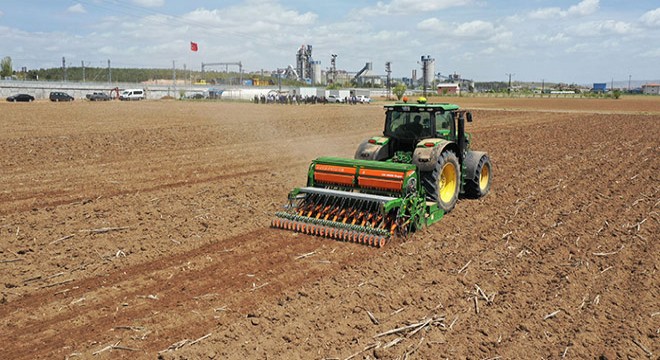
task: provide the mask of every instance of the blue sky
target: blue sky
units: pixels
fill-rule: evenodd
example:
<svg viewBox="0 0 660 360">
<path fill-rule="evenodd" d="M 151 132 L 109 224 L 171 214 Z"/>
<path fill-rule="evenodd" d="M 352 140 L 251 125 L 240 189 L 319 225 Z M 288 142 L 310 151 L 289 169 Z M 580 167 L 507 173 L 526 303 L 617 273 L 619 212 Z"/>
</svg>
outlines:
<svg viewBox="0 0 660 360">
<path fill-rule="evenodd" d="M 444 75 L 456 72 L 467 78 L 479 81 L 504 81 L 511 72 L 514 80 L 589 84 L 595 82 L 660 79 L 660 3 L 656 0 L 518 0 L 500 1 L 478 0 L 286 1 L 277 0 L 215 1 L 189 0 L 32 0 L 14 1 L 2 0 L 0 4 L 0 57 L 10 56 L 16 69 L 25 66 L 29 68 L 59 67 L 63 56 L 71 66 L 105 67 L 109 58 L 113 67 L 148 67 L 171 68 L 172 62 L 199 70 L 202 62 L 242 62 L 246 71 L 269 71 L 295 64 L 295 53 L 302 44 L 313 45 L 313 59 L 320 61 L 323 68 L 330 67 L 330 54 L 337 54 L 337 68 L 356 73 L 367 62 L 373 62 L 374 73 L 384 74 L 384 63 L 391 60 L 394 77 L 409 76 L 414 68 L 421 75 L 420 56 L 429 55 L 435 59 L 435 71 Z M 189 50 L 190 40 L 199 43 L 199 51 L 194 53 Z"/>
</svg>

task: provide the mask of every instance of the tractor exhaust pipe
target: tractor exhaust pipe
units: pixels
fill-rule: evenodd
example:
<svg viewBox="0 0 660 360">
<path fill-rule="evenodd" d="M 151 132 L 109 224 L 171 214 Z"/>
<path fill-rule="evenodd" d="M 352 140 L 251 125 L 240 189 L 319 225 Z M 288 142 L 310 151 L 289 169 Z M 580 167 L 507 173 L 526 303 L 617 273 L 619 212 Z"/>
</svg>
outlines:
<svg viewBox="0 0 660 360">
<path fill-rule="evenodd" d="M 459 164 L 463 164 L 466 154 L 466 146 L 467 148 L 465 133 L 465 120 L 466 112 L 462 111 L 458 112 L 457 130 L 457 134 L 458 156 Z M 472 119 L 471 113 L 467 113 L 467 118 L 470 123 Z"/>
</svg>

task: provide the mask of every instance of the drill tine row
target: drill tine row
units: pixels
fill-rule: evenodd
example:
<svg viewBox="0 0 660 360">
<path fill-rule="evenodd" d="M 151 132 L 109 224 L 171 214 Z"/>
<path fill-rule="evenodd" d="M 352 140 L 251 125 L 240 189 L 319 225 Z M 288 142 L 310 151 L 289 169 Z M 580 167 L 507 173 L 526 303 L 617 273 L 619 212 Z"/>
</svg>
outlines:
<svg viewBox="0 0 660 360">
<path fill-rule="evenodd" d="M 276 213 L 276 218 L 272 220 L 271 227 L 279 228 L 344 241 L 359 243 L 379 247 L 384 246 L 396 230 L 396 211 L 386 214 L 382 213 L 382 199 L 376 199 L 341 196 L 335 194 L 313 193 L 307 193 L 304 197 L 297 198 L 287 207 L 288 211 Z"/>
<path fill-rule="evenodd" d="M 355 230 L 327 226 L 305 222 L 282 218 L 274 218 L 271 224 L 272 227 L 294 231 L 317 236 L 325 237 L 337 240 L 357 243 L 380 248 L 386 245 L 390 237 L 389 234 L 385 235 L 380 235 L 372 233 Z"/>
</svg>

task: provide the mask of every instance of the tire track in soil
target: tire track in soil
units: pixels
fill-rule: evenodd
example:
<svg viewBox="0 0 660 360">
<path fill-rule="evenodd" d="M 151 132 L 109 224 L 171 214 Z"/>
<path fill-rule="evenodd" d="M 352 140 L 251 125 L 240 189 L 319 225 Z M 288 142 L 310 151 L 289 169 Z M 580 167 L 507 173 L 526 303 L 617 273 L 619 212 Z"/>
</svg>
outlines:
<svg viewBox="0 0 660 360">
<path fill-rule="evenodd" d="M 43 291 L 37 291 L 0 308 L 0 317 L 4 319 L 5 339 L 0 347 L 0 352 L 11 359 L 59 356 L 68 355 L 61 352 L 66 346 L 79 353 L 81 345 L 95 341 L 98 345 L 116 341 L 113 327 L 148 321 L 150 314 L 155 311 L 169 317 L 185 317 L 183 309 L 189 314 L 197 310 L 207 310 L 211 307 L 197 298 L 203 294 L 214 293 L 232 310 L 240 313 L 249 312 L 262 303 L 280 295 L 286 290 L 319 280 L 325 275 L 338 271 L 340 267 L 358 262 L 362 257 L 349 255 L 364 255 L 378 250 L 361 246 L 348 246 L 334 253 L 332 263 L 317 264 L 294 260 L 297 255 L 332 246 L 334 242 L 274 229 L 265 228 L 164 258 L 119 269 L 109 274 L 72 282 Z M 128 342 L 123 345 L 150 352 L 161 351 L 184 337 L 182 329 L 175 325 L 160 329 L 155 340 L 133 346 Z M 55 308 L 60 306 L 68 308 L 50 318 L 42 319 L 37 315 L 12 326 L 8 326 L 24 309 Z M 200 336 L 214 326 L 214 320 L 212 316 L 205 319 L 187 319 L 187 328 L 199 333 L 188 337 Z M 164 294 L 148 305 L 131 307 L 112 313 L 121 304 L 148 294 Z M 249 286 L 250 279 L 237 273 L 238 268 L 259 275 L 269 284 L 254 291 Z M 218 256 L 217 261 L 206 262 L 207 266 L 189 271 L 180 271 L 183 264 L 206 260 L 207 256 Z M 69 299 L 90 298 L 84 307 L 71 307 Z M 154 278 L 154 273 L 172 272 L 164 282 Z M 131 290 L 102 294 L 99 300 L 94 296 L 116 287 Z M 71 289 L 62 300 L 58 295 L 65 286 Z M 138 288 L 130 288 L 131 282 L 144 285 Z M 232 251 L 225 251 L 230 246 L 236 246 Z"/>
<path fill-rule="evenodd" d="M 101 195 L 105 197 L 113 197 L 136 193 L 137 192 L 144 192 L 148 193 L 163 190 L 172 189 L 183 186 L 188 186 L 214 182 L 227 179 L 235 179 L 241 177 L 267 173 L 267 172 L 275 170 L 271 167 L 265 167 L 254 170 L 245 171 L 202 178 L 193 178 L 142 188 L 135 188 L 117 191 L 105 192 Z M 16 212 L 27 211 L 36 207 L 52 207 L 81 202 L 89 199 L 89 197 L 79 197 L 73 199 L 69 198 L 50 201 L 17 205 L 7 212 L 0 211 L 0 215 L 5 215 Z M 58 195 L 63 196 L 69 193 L 62 191 L 51 191 L 47 192 L 41 192 L 33 196 L 11 199 L 16 202 L 38 199 L 52 199 Z M 294 161 L 282 165 L 289 165 L 296 166 L 309 163 L 308 161 Z M 268 164 L 267 162 L 260 165 Z"/>
</svg>

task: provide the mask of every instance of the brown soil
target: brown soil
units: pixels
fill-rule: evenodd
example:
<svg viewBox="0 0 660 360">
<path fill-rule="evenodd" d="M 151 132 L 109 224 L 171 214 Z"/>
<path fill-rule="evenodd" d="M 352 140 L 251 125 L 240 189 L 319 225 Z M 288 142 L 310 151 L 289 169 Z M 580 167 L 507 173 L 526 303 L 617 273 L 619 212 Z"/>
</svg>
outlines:
<svg viewBox="0 0 660 360">
<path fill-rule="evenodd" d="M 448 98 L 473 110 L 475 121 L 467 126 L 475 148 L 490 152 L 495 177 L 490 195 L 480 200 L 463 200 L 438 224 L 377 249 L 268 228 L 268 224 L 292 187 L 303 185 L 309 160 L 322 155 L 351 157 L 358 142 L 382 129 L 382 104 L 359 106 L 283 106 L 228 103 L 146 102 L 0 104 L 0 334 L 0 353 L 5 359 L 66 358 L 262 359 L 467 358 L 656 358 L 660 352 L 660 193 L 660 98 L 625 98 L 618 100 Z M 425 320 L 427 325 L 389 335 L 375 335 Z"/>
</svg>

